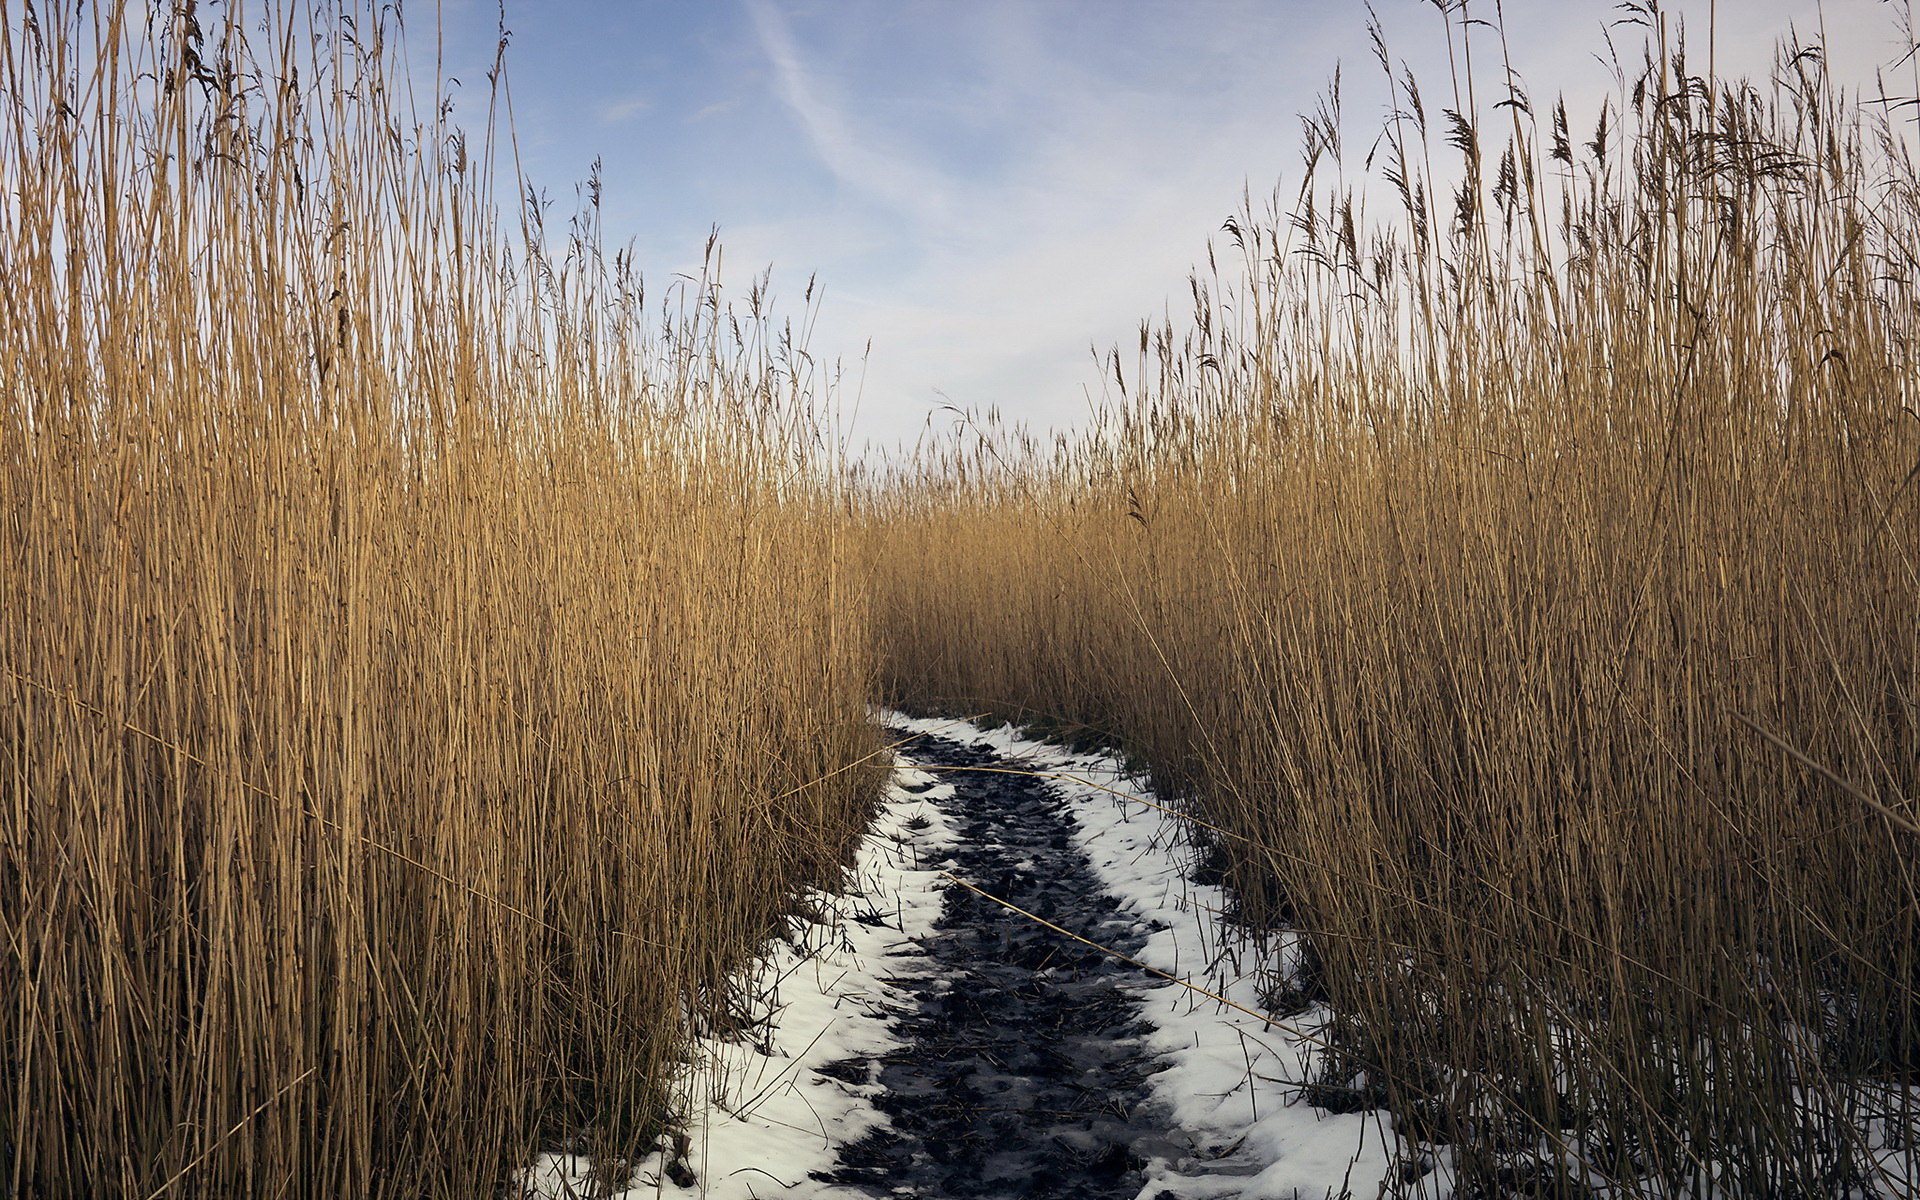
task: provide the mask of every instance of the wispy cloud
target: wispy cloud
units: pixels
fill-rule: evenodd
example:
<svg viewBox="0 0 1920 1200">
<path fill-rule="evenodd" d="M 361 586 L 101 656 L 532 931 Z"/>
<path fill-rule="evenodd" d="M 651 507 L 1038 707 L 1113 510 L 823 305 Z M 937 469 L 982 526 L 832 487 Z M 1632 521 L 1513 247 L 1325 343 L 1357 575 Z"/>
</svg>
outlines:
<svg viewBox="0 0 1920 1200">
<path fill-rule="evenodd" d="M 836 178 L 915 216 L 888 264 L 870 254 L 823 262 L 829 297 L 815 343 L 823 355 L 857 354 L 871 340 L 859 435 L 887 442 L 911 436 L 942 399 L 1005 412 L 1046 428 L 1085 420 L 1087 382 L 1099 386 L 1088 345 L 1130 338 L 1139 319 L 1162 310 L 1251 175 L 1263 191 L 1292 132 L 1292 94 L 1276 94 L 1265 70 L 1246 70 L 1247 45 L 1276 35 L 1255 4 L 1217 3 L 1186 10 L 1214 20 L 1191 25 L 1164 11 L 1150 37 L 1161 69 L 1171 77 L 1197 76 L 1184 90 L 1134 69 L 1133 22 L 1093 9 L 1054 18 L 1021 4 L 980 3 L 963 9 L 921 9 L 938 28 L 879 34 L 890 55 L 817 53 L 811 63 L 783 12 L 767 0 L 750 0 L 756 34 L 781 99 Z M 785 226 L 729 231 L 735 247 L 790 263 L 780 243 L 842 255 L 858 244 L 824 214 Z"/>
<path fill-rule="evenodd" d="M 856 129 L 832 94 L 831 84 L 816 77 L 798 48 L 785 15 L 768 0 L 746 0 L 759 43 L 773 69 L 777 95 L 797 121 L 820 159 L 842 183 L 920 222 L 937 223 L 947 212 L 948 183 L 938 173 L 899 150 L 886 149 L 878 129 Z"/>
<path fill-rule="evenodd" d="M 1281 183 L 1288 201 L 1300 182 L 1298 113 L 1312 109 L 1338 63 L 1343 63 L 1348 182 L 1352 182 L 1390 107 L 1359 7 L 1316 0 L 965 0 L 742 0 L 736 5 L 634 5 L 628 0 L 569 0 L 595 10 L 571 44 L 545 47 L 546 77 L 536 82 L 550 88 L 540 150 L 572 171 L 604 152 L 609 169 L 609 241 L 635 237 L 649 278 L 668 279 L 720 224 L 732 278 L 771 262 L 786 302 L 816 270 L 825 301 L 811 345 L 817 357 L 856 365 L 871 342 L 857 439 L 910 440 L 942 400 L 1002 410 L 1044 428 L 1083 423 L 1086 389 L 1102 387 L 1088 347 L 1130 342 L 1140 318 L 1184 311 L 1187 273 L 1248 187 L 1258 201 Z M 1614 0 L 1542 0 L 1507 5 L 1508 47 L 1540 113 L 1550 93 L 1565 88 L 1573 120 L 1590 125 L 1613 80 L 1593 58 L 1603 25 L 1619 16 Z M 1792 22 L 1817 27 L 1816 0 L 1748 0 L 1718 5 L 1717 66 L 1765 77 L 1768 44 Z M 1433 109 L 1452 98 L 1445 24 L 1427 0 L 1376 0 L 1394 60 L 1411 59 Z M 1835 74 L 1871 83 L 1870 64 L 1893 57 L 1879 0 L 1823 0 Z M 1708 0 L 1666 0 L 1662 10 L 1688 17 L 1688 45 L 1703 66 Z M 1491 41 L 1476 41 L 1476 65 L 1491 79 L 1500 56 Z M 566 27 L 553 21 L 514 45 L 519 54 Z M 1623 54 L 1637 62 L 1640 30 L 1614 30 Z M 491 32 L 480 27 L 473 44 L 491 60 Z M 653 107 L 633 107 L 641 78 Z M 595 114 L 618 133 L 574 115 Z"/>
<path fill-rule="evenodd" d="M 635 98 L 601 105 L 598 113 L 600 121 L 605 124 L 618 124 L 640 115 L 652 109 L 653 105 L 650 100 L 643 98 Z"/>
</svg>

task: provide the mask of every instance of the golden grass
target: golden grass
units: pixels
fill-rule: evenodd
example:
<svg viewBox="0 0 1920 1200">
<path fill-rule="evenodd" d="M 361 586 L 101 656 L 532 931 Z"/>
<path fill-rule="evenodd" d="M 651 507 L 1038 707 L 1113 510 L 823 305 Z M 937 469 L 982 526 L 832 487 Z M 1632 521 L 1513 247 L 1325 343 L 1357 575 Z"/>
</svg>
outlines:
<svg viewBox="0 0 1920 1200">
<path fill-rule="evenodd" d="M 1920 1066 L 1914 822 L 1920 779 L 1920 415 L 1916 401 L 1920 183 L 1902 145 L 1840 96 L 1805 47 L 1785 47 L 1770 87 L 1703 78 L 1665 19 L 1648 10 L 1652 43 L 1597 129 L 1571 129 L 1561 108 L 1456 83 L 1445 108 L 1401 73 L 1370 188 L 1344 173 L 1333 102 L 1309 124 L 1306 179 L 1294 204 L 1241 213 L 1226 229 L 1234 262 L 1195 274 L 1192 327 L 1142 327 L 1138 351 L 1109 359 L 1116 398 L 1099 430 L 1051 448 L 988 427 L 864 479 L 876 646 L 895 703 L 1070 721 L 1110 733 L 1151 762 L 1158 785 L 1232 833 L 1220 843 L 1251 916 L 1308 929 L 1346 1058 L 1326 1062 L 1326 1103 L 1383 1102 L 1400 1129 L 1452 1144 L 1466 1194 L 1579 1195 L 1579 1179 L 1692 1195 L 1711 1179 L 1732 1195 L 1905 1194 L 1917 1180 L 1886 1177 L 1875 1156 L 1916 1137 L 1912 1082 Z M 1477 34 L 1481 62 L 1504 47 Z"/>
<path fill-rule="evenodd" d="M 0 1187 L 17 1196 L 489 1195 L 542 1144 L 570 1140 L 616 1169 L 653 1136 L 689 1014 L 724 1015 L 729 977 L 797 883 L 834 878 L 872 794 L 861 598 L 844 573 L 843 521 L 815 433 L 814 378 L 756 286 L 738 311 L 721 298 L 717 270 L 650 309 L 627 262 L 601 256 L 595 183 L 574 223 L 548 237 L 539 205 L 524 205 L 525 239 L 499 229 L 488 184 L 501 125 L 471 147 L 434 101 L 414 110 L 393 14 L 376 3 L 150 12 L 136 5 L 8 7 L 0 71 L 0 363 L 0 931 Z"/>
</svg>

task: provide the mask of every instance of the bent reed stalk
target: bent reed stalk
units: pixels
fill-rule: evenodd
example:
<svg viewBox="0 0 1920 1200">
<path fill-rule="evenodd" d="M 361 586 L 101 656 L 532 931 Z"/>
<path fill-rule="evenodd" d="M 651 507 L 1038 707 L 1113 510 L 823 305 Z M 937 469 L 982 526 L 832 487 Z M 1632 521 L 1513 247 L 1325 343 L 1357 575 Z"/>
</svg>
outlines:
<svg viewBox="0 0 1920 1200">
<path fill-rule="evenodd" d="M 1295 199 L 1228 220 L 1229 251 L 1192 278 L 1192 326 L 1142 326 L 1137 352 L 1105 360 L 1114 393 L 1100 429 L 1049 445 L 985 422 L 864 474 L 863 494 L 882 678 L 894 704 L 1052 720 L 1104 731 L 1151 764 L 1157 787 L 1212 824 L 1248 921 L 1303 928 L 1319 972 L 1279 983 L 1332 1003 L 1319 1104 L 1385 1107 L 1403 1137 L 1441 1147 L 1462 1195 L 1586 1195 L 1589 1184 L 1649 1195 L 1892 1195 L 1914 1190 L 1920 1027 L 1914 820 L 1920 792 L 1920 416 L 1916 399 L 1920 186 L 1904 140 L 1842 97 L 1813 46 L 1784 46 L 1769 86 L 1704 77 L 1663 15 L 1647 4 L 1648 48 L 1589 131 L 1504 83 L 1491 109 L 1459 78 L 1442 108 L 1374 37 L 1394 110 L 1364 175 L 1343 163 L 1337 87 L 1307 124 L 1306 177 Z M 1447 34 L 1460 49 L 1475 26 L 1453 10 Z M 1496 35 L 1477 34 L 1475 53 L 1503 57 Z"/>
<path fill-rule="evenodd" d="M 721 293 L 713 245 L 706 274 L 649 309 L 629 259 L 600 248 L 597 179 L 573 222 L 549 235 L 540 198 L 517 202 L 522 229 L 503 231 L 490 192 L 504 121 L 470 144 L 439 94 L 416 111 L 395 5 L 9 5 L 0 57 L 0 362 L 0 931 L 0 1186 L 15 1197 L 470 1196 L 498 1193 L 541 1145 L 592 1151 L 610 1181 L 660 1130 L 690 1021 L 725 1022 L 732 970 L 770 933 L 796 885 L 835 880 L 877 788 L 859 588 L 850 585 L 832 464 L 820 446 L 815 371 L 774 315 L 764 278 L 737 307 Z"/>
</svg>

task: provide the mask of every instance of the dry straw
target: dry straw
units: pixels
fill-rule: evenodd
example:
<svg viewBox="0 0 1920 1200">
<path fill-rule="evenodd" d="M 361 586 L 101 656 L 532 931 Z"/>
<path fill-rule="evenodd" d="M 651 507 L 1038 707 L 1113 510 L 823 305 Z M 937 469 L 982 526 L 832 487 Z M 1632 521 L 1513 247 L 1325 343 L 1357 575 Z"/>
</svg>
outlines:
<svg viewBox="0 0 1920 1200">
<path fill-rule="evenodd" d="M 1443 96 L 1421 91 L 1375 31 L 1395 110 L 1363 176 L 1341 160 L 1337 93 L 1308 124 L 1306 175 L 1295 199 L 1227 222 L 1227 264 L 1195 275 L 1191 327 L 1150 326 L 1106 363 L 1115 394 L 1102 428 L 1050 447 L 989 425 L 863 479 L 882 674 L 896 702 L 1059 720 L 1108 732 L 1150 762 L 1160 788 L 1232 835 L 1218 839 L 1249 918 L 1311 929 L 1321 991 L 1337 1013 L 1320 1101 L 1384 1105 L 1402 1133 L 1448 1145 L 1466 1194 L 1582 1195 L 1587 1182 L 1671 1195 L 1907 1194 L 1915 1160 L 1884 1155 L 1914 1142 L 1920 1047 L 1913 826 L 1920 789 L 1920 420 L 1916 406 L 1920 182 L 1895 131 L 1841 97 L 1814 46 L 1786 45 L 1766 86 L 1715 79 L 1652 5 L 1636 8 L 1649 43 L 1603 111 L 1574 120 L 1559 104 L 1461 75 Z M 1457 7 L 1446 34 L 1504 82 L 1503 43 Z"/>
<path fill-rule="evenodd" d="M 595 1151 L 610 1179 L 657 1131 L 689 1017 L 725 1020 L 729 977 L 799 882 L 834 879 L 874 787 L 861 614 L 816 417 L 817 378 L 772 312 L 764 280 L 734 309 L 720 295 L 718 265 L 649 309 L 627 261 L 600 248 L 595 181 L 572 223 L 548 232 L 537 201 L 503 230 L 490 191 L 504 122 L 468 138 L 408 89 L 397 6 L 7 5 L 0 63 L 0 687 L 0 998 L 0 1189 L 20 1197 L 473 1196 L 496 1194 L 542 1143 Z"/>
</svg>

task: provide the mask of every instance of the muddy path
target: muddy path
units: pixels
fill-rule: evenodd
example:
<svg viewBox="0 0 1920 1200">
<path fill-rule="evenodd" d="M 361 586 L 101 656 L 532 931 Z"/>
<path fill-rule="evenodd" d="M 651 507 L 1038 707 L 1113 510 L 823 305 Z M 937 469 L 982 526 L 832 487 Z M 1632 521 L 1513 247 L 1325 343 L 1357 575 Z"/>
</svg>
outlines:
<svg viewBox="0 0 1920 1200">
<path fill-rule="evenodd" d="M 907 1046 L 878 1060 L 856 1059 L 833 1064 L 821 1073 L 849 1082 L 881 1084 L 877 1103 L 893 1126 L 843 1148 L 836 1169 L 815 1178 L 886 1197 L 1135 1197 L 1146 1182 L 1140 1170 L 1149 1154 L 1166 1151 L 1162 1125 L 1147 1105 L 1145 1081 L 1159 1066 L 1143 1049 L 1138 993 L 1167 985 L 1116 959 L 1046 928 L 963 887 L 951 886 L 934 934 L 921 943 L 930 961 L 907 985 L 919 1006 L 895 1025 Z M 1134 955 L 1148 931 L 1105 894 L 1075 844 L 1067 806 L 1038 779 L 940 768 L 1013 766 L 987 748 L 923 735 L 900 748 L 905 759 L 937 772 L 956 792 L 943 802 L 962 839 L 947 870 L 986 891 L 1100 945 Z"/>
</svg>

